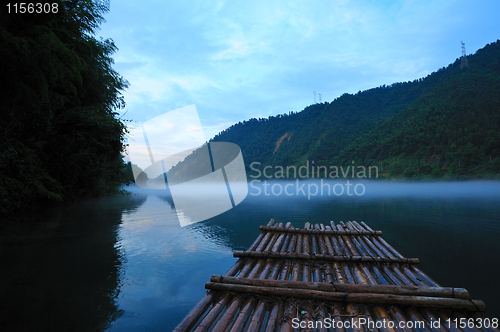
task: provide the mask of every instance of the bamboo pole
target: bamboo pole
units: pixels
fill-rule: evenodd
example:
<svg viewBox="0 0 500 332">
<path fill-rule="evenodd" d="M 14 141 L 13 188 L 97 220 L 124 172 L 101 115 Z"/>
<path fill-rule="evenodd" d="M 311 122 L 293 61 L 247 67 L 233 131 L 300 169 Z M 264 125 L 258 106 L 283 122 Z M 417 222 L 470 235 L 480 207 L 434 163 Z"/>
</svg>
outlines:
<svg viewBox="0 0 500 332">
<path fill-rule="evenodd" d="M 353 276 L 351 271 L 348 265 L 349 264 L 342 264 L 342 268 L 347 281 L 347 283 L 351 284 L 355 284 L 356 283 Z"/>
<path fill-rule="evenodd" d="M 283 262 L 281 260 L 269 259 L 266 263 L 262 272 L 258 277 L 260 279 L 265 279 L 269 276 L 270 279 L 277 279 L 278 271 L 281 266 Z M 286 251 L 288 245 L 287 238 L 289 242 L 290 233 L 286 234 L 281 234 L 278 238 L 276 242 L 271 251 L 275 252 Z M 289 221 L 285 227 L 290 228 L 291 224 Z M 273 269 L 271 273 L 271 269 Z"/>
<path fill-rule="evenodd" d="M 390 321 L 394 321 L 383 307 L 379 306 L 374 306 L 376 307 L 373 307 L 375 321 L 384 321 L 388 322 Z M 386 328 L 385 331 L 390 332 L 397 332 L 399 331 L 395 328 L 397 327 L 391 328 L 390 328 L 388 323 L 385 324 Z"/>
<path fill-rule="evenodd" d="M 427 285 L 435 287 L 440 287 L 440 285 L 428 276 L 422 271 L 416 267 L 415 266 L 411 266 L 410 268 L 418 277 L 424 281 Z"/>
<path fill-rule="evenodd" d="M 273 233 L 271 232 L 267 232 L 264 236 L 262 240 L 261 240 L 259 244 L 255 249 L 255 251 L 263 251 L 264 249 L 267 245 L 272 237 Z"/>
<path fill-rule="evenodd" d="M 347 229 L 337 230 L 320 230 L 300 228 L 288 229 L 282 227 L 278 227 L 274 226 L 273 227 L 265 226 L 260 226 L 259 229 L 263 231 L 282 232 L 287 232 L 307 234 L 319 234 L 342 235 L 368 235 L 381 236 L 383 231 L 358 231 L 356 230 L 352 231 Z"/>
<path fill-rule="evenodd" d="M 277 302 L 279 303 L 274 303 L 273 307 L 270 313 L 265 330 L 265 332 L 273 332 L 277 330 L 277 323 L 278 323 L 280 319 L 281 308 L 281 303 Z"/>
<path fill-rule="evenodd" d="M 268 232 L 262 231 L 261 232 L 257 238 L 254 242 L 249 248 L 248 250 L 255 250 L 262 239 L 263 239 L 264 235 Z M 272 219 L 268 222 L 267 226 L 269 227 L 274 223 L 274 219 Z"/>
<path fill-rule="evenodd" d="M 338 304 L 333 304 L 332 309 L 332 313 L 333 319 L 337 322 L 344 321 L 341 317 L 342 309 L 341 311 L 341 306 Z M 340 332 L 345 332 L 345 330 L 342 323 L 342 325 L 336 326 L 335 327 L 335 331 Z"/>
<path fill-rule="evenodd" d="M 252 317 L 247 329 L 249 331 L 260 331 L 262 326 L 263 320 L 266 313 L 266 304 L 264 301 L 260 301 L 252 315 Z"/>
<path fill-rule="evenodd" d="M 272 234 L 270 239 L 266 246 L 264 247 L 263 251 L 271 251 L 274 245 L 280 234 L 280 233 L 275 232 L 271 232 L 271 234 Z M 282 225 L 281 223 L 278 225 Z"/>
<path fill-rule="evenodd" d="M 364 275 L 361 273 L 359 265 L 353 265 L 352 267 L 353 271 L 353 275 L 358 284 L 368 284 L 368 283 Z"/>
<path fill-rule="evenodd" d="M 231 324 L 234 319 L 234 317 L 237 312 L 242 301 L 242 298 L 239 296 L 235 296 L 228 305 L 227 309 L 226 310 L 220 317 L 212 329 L 212 331 L 224 331 Z"/>
<path fill-rule="evenodd" d="M 334 250 L 328 235 L 324 235 L 321 237 L 323 242 L 324 243 L 326 248 L 326 252 L 322 254 L 332 255 L 336 255 L 336 254 Z M 330 227 L 328 226 L 326 226 L 326 230 L 330 229 Z"/>
<path fill-rule="evenodd" d="M 485 311 L 485 306 L 483 302 L 479 300 L 468 300 L 453 298 L 414 296 L 386 294 L 364 293 L 327 292 L 323 291 L 304 289 L 295 289 L 276 287 L 253 286 L 234 284 L 230 284 L 207 282 L 204 288 L 230 292 L 237 292 L 250 293 L 269 296 L 269 295 L 302 298 L 327 301 L 353 303 L 397 305 L 451 309 L 473 311 Z"/>
<path fill-rule="evenodd" d="M 382 267 L 383 270 L 385 275 L 389 278 L 392 283 L 396 285 L 404 285 L 405 283 L 398 278 L 389 268 L 385 263 Z"/>
<path fill-rule="evenodd" d="M 388 285 L 389 285 L 389 282 L 383 274 L 379 269 L 378 266 L 374 265 L 373 264 L 372 268 L 375 274 L 377 280 L 377 284 Z"/>
<path fill-rule="evenodd" d="M 353 305 L 351 304 L 347 304 L 346 308 L 346 312 L 348 316 L 350 316 L 352 321 L 357 321 L 357 324 L 352 324 L 351 329 L 354 332 L 363 332 L 365 331 L 361 324 L 359 324 L 359 320 L 357 308 Z"/>
<path fill-rule="evenodd" d="M 280 332 L 292 332 L 293 330 L 291 323 L 292 318 L 293 314 L 293 307 L 291 303 L 287 303 L 285 307 L 284 315 L 281 326 L 280 327 Z"/>
<path fill-rule="evenodd" d="M 331 263 L 325 263 L 324 274 L 326 283 L 332 283 L 336 280 L 333 274 L 334 273 L 331 267 Z M 331 255 L 335 255 L 335 253 L 330 241 L 327 235 L 323 235 L 323 240 L 325 244 L 327 250 L 326 254 Z M 330 228 L 329 226 L 325 226 L 326 229 Z"/>
<path fill-rule="evenodd" d="M 235 321 L 230 330 L 230 332 L 241 332 L 246 323 L 248 318 L 253 310 L 256 300 L 253 298 L 249 298 L 245 303 L 243 307 L 239 313 L 238 314 Z"/>
<path fill-rule="evenodd" d="M 389 267 L 398 277 L 404 284 L 409 285 L 419 285 L 417 284 L 416 284 L 404 274 L 401 271 L 395 264 L 390 264 Z"/>
<path fill-rule="evenodd" d="M 194 330 L 194 332 L 203 332 L 208 330 L 220 313 L 224 308 L 226 306 L 230 299 L 230 295 L 228 294 L 224 294 L 214 305 L 212 308 L 204 318 L 199 323 Z"/>
<path fill-rule="evenodd" d="M 303 281 L 311 281 L 310 275 L 311 275 L 308 262 L 302 263 L 301 261 L 302 267 L 302 277 L 301 277 Z M 307 234 L 303 234 L 303 246 L 304 254 L 310 254 L 309 239 L 309 235 Z M 307 222 L 305 226 L 306 229 L 310 229 L 311 225 Z M 310 235 L 313 236 L 315 235 Z"/>
<path fill-rule="evenodd" d="M 337 262 L 333 262 L 333 267 L 335 272 L 335 276 L 337 281 L 337 283 L 345 283 L 344 277 L 343 277 L 341 269 L 338 263 Z"/>
<path fill-rule="evenodd" d="M 240 271 L 238 275 L 238 277 L 247 277 L 251 271 L 256 262 L 256 260 L 254 259 L 248 259 L 245 263 L 245 264 Z"/>
<path fill-rule="evenodd" d="M 379 284 L 376 280 L 375 278 L 369 270 L 368 267 L 363 264 L 359 264 L 360 268 L 368 283 L 368 284 L 372 285 L 376 285 Z"/>
<path fill-rule="evenodd" d="M 262 267 L 266 263 L 266 259 L 261 258 L 259 259 L 258 259 L 254 266 L 248 275 L 248 278 L 255 278 L 259 275 L 260 275 Z"/>
<path fill-rule="evenodd" d="M 401 272 L 403 273 L 415 284 L 421 286 L 426 286 L 426 283 L 421 279 L 417 276 L 410 270 L 406 267 L 402 265 L 398 268 L 403 271 Z"/>
<path fill-rule="evenodd" d="M 338 256 L 317 254 L 278 252 L 245 251 L 233 251 L 233 257 L 241 257 L 264 258 L 286 259 L 309 260 L 341 261 L 346 262 L 372 262 L 387 263 L 410 264 L 419 264 L 419 258 L 395 258 L 381 257 L 359 256 Z"/>
<path fill-rule="evenodd" d="M 190 330 L 193 326 L 212 303 L 215 297 L 216 292 L 210 290 L 203 298 L 185 317 L 174 329 L 173 332 L 177 332 L 186 331 Z"/>
<path fill-rule="evenodd" d="M 321 317 L 323 319 L 327 317 L 329 317 L 328 316 L 324 307 L 321 305 L 318 311 L 319 313 L 319 317 Z M 322 326 L 318 327 L 317 331 L 320 332 L 326 332 L 327 330 L 324 326 L 323 324 Z"/>
<path fill-rule="evenodd" d="M 290 260 L 285 260 L 283 267 L 280 273 L 278 278 L 282 280 L 288 280 L 289 278 L 292 261 Z M 292 234 L 287 250 L 287 252 L 292 252 L 295 250 L 297 239 L 297 234 Z"/>
<path fill-rule="evenodd" d="M 225 274 L 225 275 L 230 276 L 235 276 L 248 259 L 246 258 L 240 258 Z"/>
<path fill-rule="evenodd" d="M 395 319 L 397 322 L 396 326 L 400 326 L 400 329 L 406 332 L 413 332 L 413 330 L 412 329 L 407 327 L 407 323 L 406 325 L 407 320 L 401 311 L 396 307 L 392 307 L 389 309 L 391 314 Z"/>
<path fill-rule="evenodd" d="M 408 307 L 406 311 L 409 316 L 410 316 L 410 320 L 414 322 L 425 322 L 426 326 L 425 327 L 426 330 L 431 331 L 439 331 L 432 327 L 432 326 L 428 318 L 429 317 L 422 317 L 414 308 L 410 307 Z M 441 330 L 443 329 L 438 329 Z"/>
<path fill-rule="evenodd" d="M 361 256 L 350 240 L 349 236 L 345 235 L 342 236 L 343 241 L 347 247 L 348 251 L 348 256 Z M 337 228 L 339 231 L 343 229 L 341 225 L 337 225 Z M 342 221 L 341 223 L 343 224 Z"/>
</svg>

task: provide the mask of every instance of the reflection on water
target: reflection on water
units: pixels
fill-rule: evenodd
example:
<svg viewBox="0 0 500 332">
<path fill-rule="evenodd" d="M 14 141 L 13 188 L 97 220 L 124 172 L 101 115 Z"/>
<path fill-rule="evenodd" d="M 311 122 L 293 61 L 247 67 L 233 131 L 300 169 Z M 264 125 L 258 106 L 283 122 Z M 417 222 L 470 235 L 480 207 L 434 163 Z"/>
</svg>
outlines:
<svg viewBox="0 0 500 332">
<path fill-rule="evenodd" d="M 442 285 L 468 288 L 472 297 L 484 300 L 488 308 L 487 317 L 500 317 L 500 305 L 497 300 L 500 251 L 500 192 L 498 182 L 439 183 L 435 184 L 409 183 L 363 182 L 367 193 L 362 196 L 339 196 L 275 195 L 255 194 L 256 189 L 251 189 L 245 201 L 229 211 L 203 222 L 181 228 L 171 197 L 166 192 L 134 189 L 129 197 L 103 198 L 65 209 L 58 209 L 49 215 L 33 217 L 36 224 L 7 230 L 2 237 L 0 256 L 4 273 L 0 277 L 1 286 L 0 330 L 16 326 L 16 330 L 71 330 L 149 331 L 171 330 L 205 294 L 204 284 L 212 274 L 224 274 L 236 260 L 232 256 L 232 251 L 246 249 L 259 234 L 258 226 L 273 218 L 278 222 L 292 222 L 295 227 L 301 227 L 306 222 L 322 223 L 352 220 L 363 221 L 384 232 L 384 238 L 406 257 L 420 257 L 420 267 Z"/>
<path fill-rule="evenodd" d="M 4 229 L 0 238 L 0 259 L 2 266 L 0 277 L 0 331 L 81 331 L 104 330 L 124 312 L 117 307 L 115 300 L 120 291 L 121 258 L 116 246 L 118 226 L 124 211 L 133 211 L 144 198 L 129 198 L 125 199 L 117 197 L 97 200 L 78 205 L 68 209 L 58 209 L 45 213 L 24 217 L 24 223 L 19 222 L 21 226 L 13 225 Z"/>
</svg>

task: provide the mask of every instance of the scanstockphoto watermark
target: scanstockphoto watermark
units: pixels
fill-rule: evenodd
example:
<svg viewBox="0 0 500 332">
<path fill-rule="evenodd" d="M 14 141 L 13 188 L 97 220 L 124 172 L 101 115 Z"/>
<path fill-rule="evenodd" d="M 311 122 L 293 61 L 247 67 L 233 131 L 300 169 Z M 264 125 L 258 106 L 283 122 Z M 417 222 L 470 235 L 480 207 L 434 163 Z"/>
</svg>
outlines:
<svg viewBox="0 0 500 332">
<path fill-rule="evenodd" d="M 348 178 L 355 179 L 363 179 L 378 178 L 378 166 L 368 166 L 358 165 L 356 166 L 354 161 L 352 161 L 352 165 L 346 167 L 342 166 L 334 166 L 314 165 L 315 162 L 307 160 L 305 165 L 297 167 L 295 166 L 266 166 L 262 168 L 262 172 L 260 169 L 261 162 L 252 162 L 250 165 L 250 169 L 256 174 L 250 174 L 249 177 L 256 179 L 264 178 L 269 179 L 295 179 L 299 178 L 304 179 L 325 178 L 332 179 Z"/>
<path fill-rule="evenodd" d="M 311 162 L 307 161 L 305 165 L 297 167 L 295 166 L 266 166 L 260 169 L 261 162 L 254 162 L 250 164 L 252 172 L 249 176 L 254 179 L 250 183 L 251 190 L 250 195 L 255 196 L 261 195 L 270 196 L 307 196 L 308 200 L 315 196 L 363 196 L 367 190 L 363 183 L 351 183 L 348 179 L 361 179 L 378 178 L 378 166 L 355 166 L 353 160 L 352 165 L 346 167 L 342 166 L 322 166 L 314 165 L 314 161 Z M 266 179 L 295 179 L 295 181 L 289 182 L 275 181 L 271 183 Z M 316 181 L 299 181 L 299 177 L 301 180 L 310 179 L 320 179 L 319 183 Z M 326 180 L 347 179 L 345 183 L 334 181 L 336 182 Z"/>
</svg>

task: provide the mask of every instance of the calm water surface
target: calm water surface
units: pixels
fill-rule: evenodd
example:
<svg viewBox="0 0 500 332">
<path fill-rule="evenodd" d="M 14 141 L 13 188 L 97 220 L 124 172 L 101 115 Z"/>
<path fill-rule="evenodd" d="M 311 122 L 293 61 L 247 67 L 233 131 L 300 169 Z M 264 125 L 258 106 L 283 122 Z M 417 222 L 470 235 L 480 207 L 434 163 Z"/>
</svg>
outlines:
<svg viewBox="0 0 500 332">
<path fill-rule="evenodd" d="M 2 268 L 0 278 L 0 330 L 15 331 L 84 331 L 97 330 L 120 331 L 167 331 L 173 329 L 205 293 L 204 285 L 212 274 L 223 274 L 235 263 L 231 251 L 246 249 L 259 234 L 258 227 L 273 218 L 278 222 L 291 222 L 296 227 L 302 227 L 306 221 L 324 223 L 352 220 L 363 221 L 373 228 L 382 230 L 386 240 L 405 256 L 421 258 L 420 268 L 442 285 L 467 288 L 473 298 L 485 300 L 489 317 L 500 317 L 500 308 L 498 278 L 500 274 L 500 182 L 412 183 L 363 182 L 365 195 L 308 195 L 293 191 L 293 195 L 273 195 L 268 185 L 266 196 L 263 183 L 254 185 L 244 202 L 223 214 L 206 221 L 181 228 L 171 198 L 163 192 L 131 189 L 131 196 L 108 197 L 24 217 L 29 224 L 11 225 L 0 234 L 0 258 Z M 278 182 L 274 192 L 279 193 L 278 186 L 284 186 L 288 182 Z M 319 181 L 305 182 L 320 185 Z"/>
</svg>

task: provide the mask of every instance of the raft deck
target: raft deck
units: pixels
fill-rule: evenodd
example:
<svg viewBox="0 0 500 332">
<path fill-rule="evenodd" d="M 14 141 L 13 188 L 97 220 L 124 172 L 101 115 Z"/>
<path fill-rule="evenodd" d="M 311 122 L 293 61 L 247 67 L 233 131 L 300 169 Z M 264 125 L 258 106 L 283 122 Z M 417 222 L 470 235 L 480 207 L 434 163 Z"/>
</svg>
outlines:
<svg viewBox="0 0 500 332">
<path fill-rule="evenodd" d="M 223 276 L 214 274 L 204 287 L 209 290 L 206 295 L 177 326 L 173 331 L 270 331 L 402 331 L 499 331 L 492 320 L 483 318 L 481 312 L 487 309 L 482 301 L 470 299 L 469 293 L 463 288 L 442 287 L 417 267 L 419 260 L 415 258 L 405 258 L 381 237 L 382 232 L 373 230 L 363 222 L 350 221 L 327 225 L 306 223 L 304 228 L 294 228 L 291 223 L 274 225 L 273 219 L 265 226 L 260 226 L 261 233 L 247 251 L 235 251 L 233 256 L 240 258 Z M 461 329 L 459 324 L 465 320 L 472 323 Z"/>
</svg>

